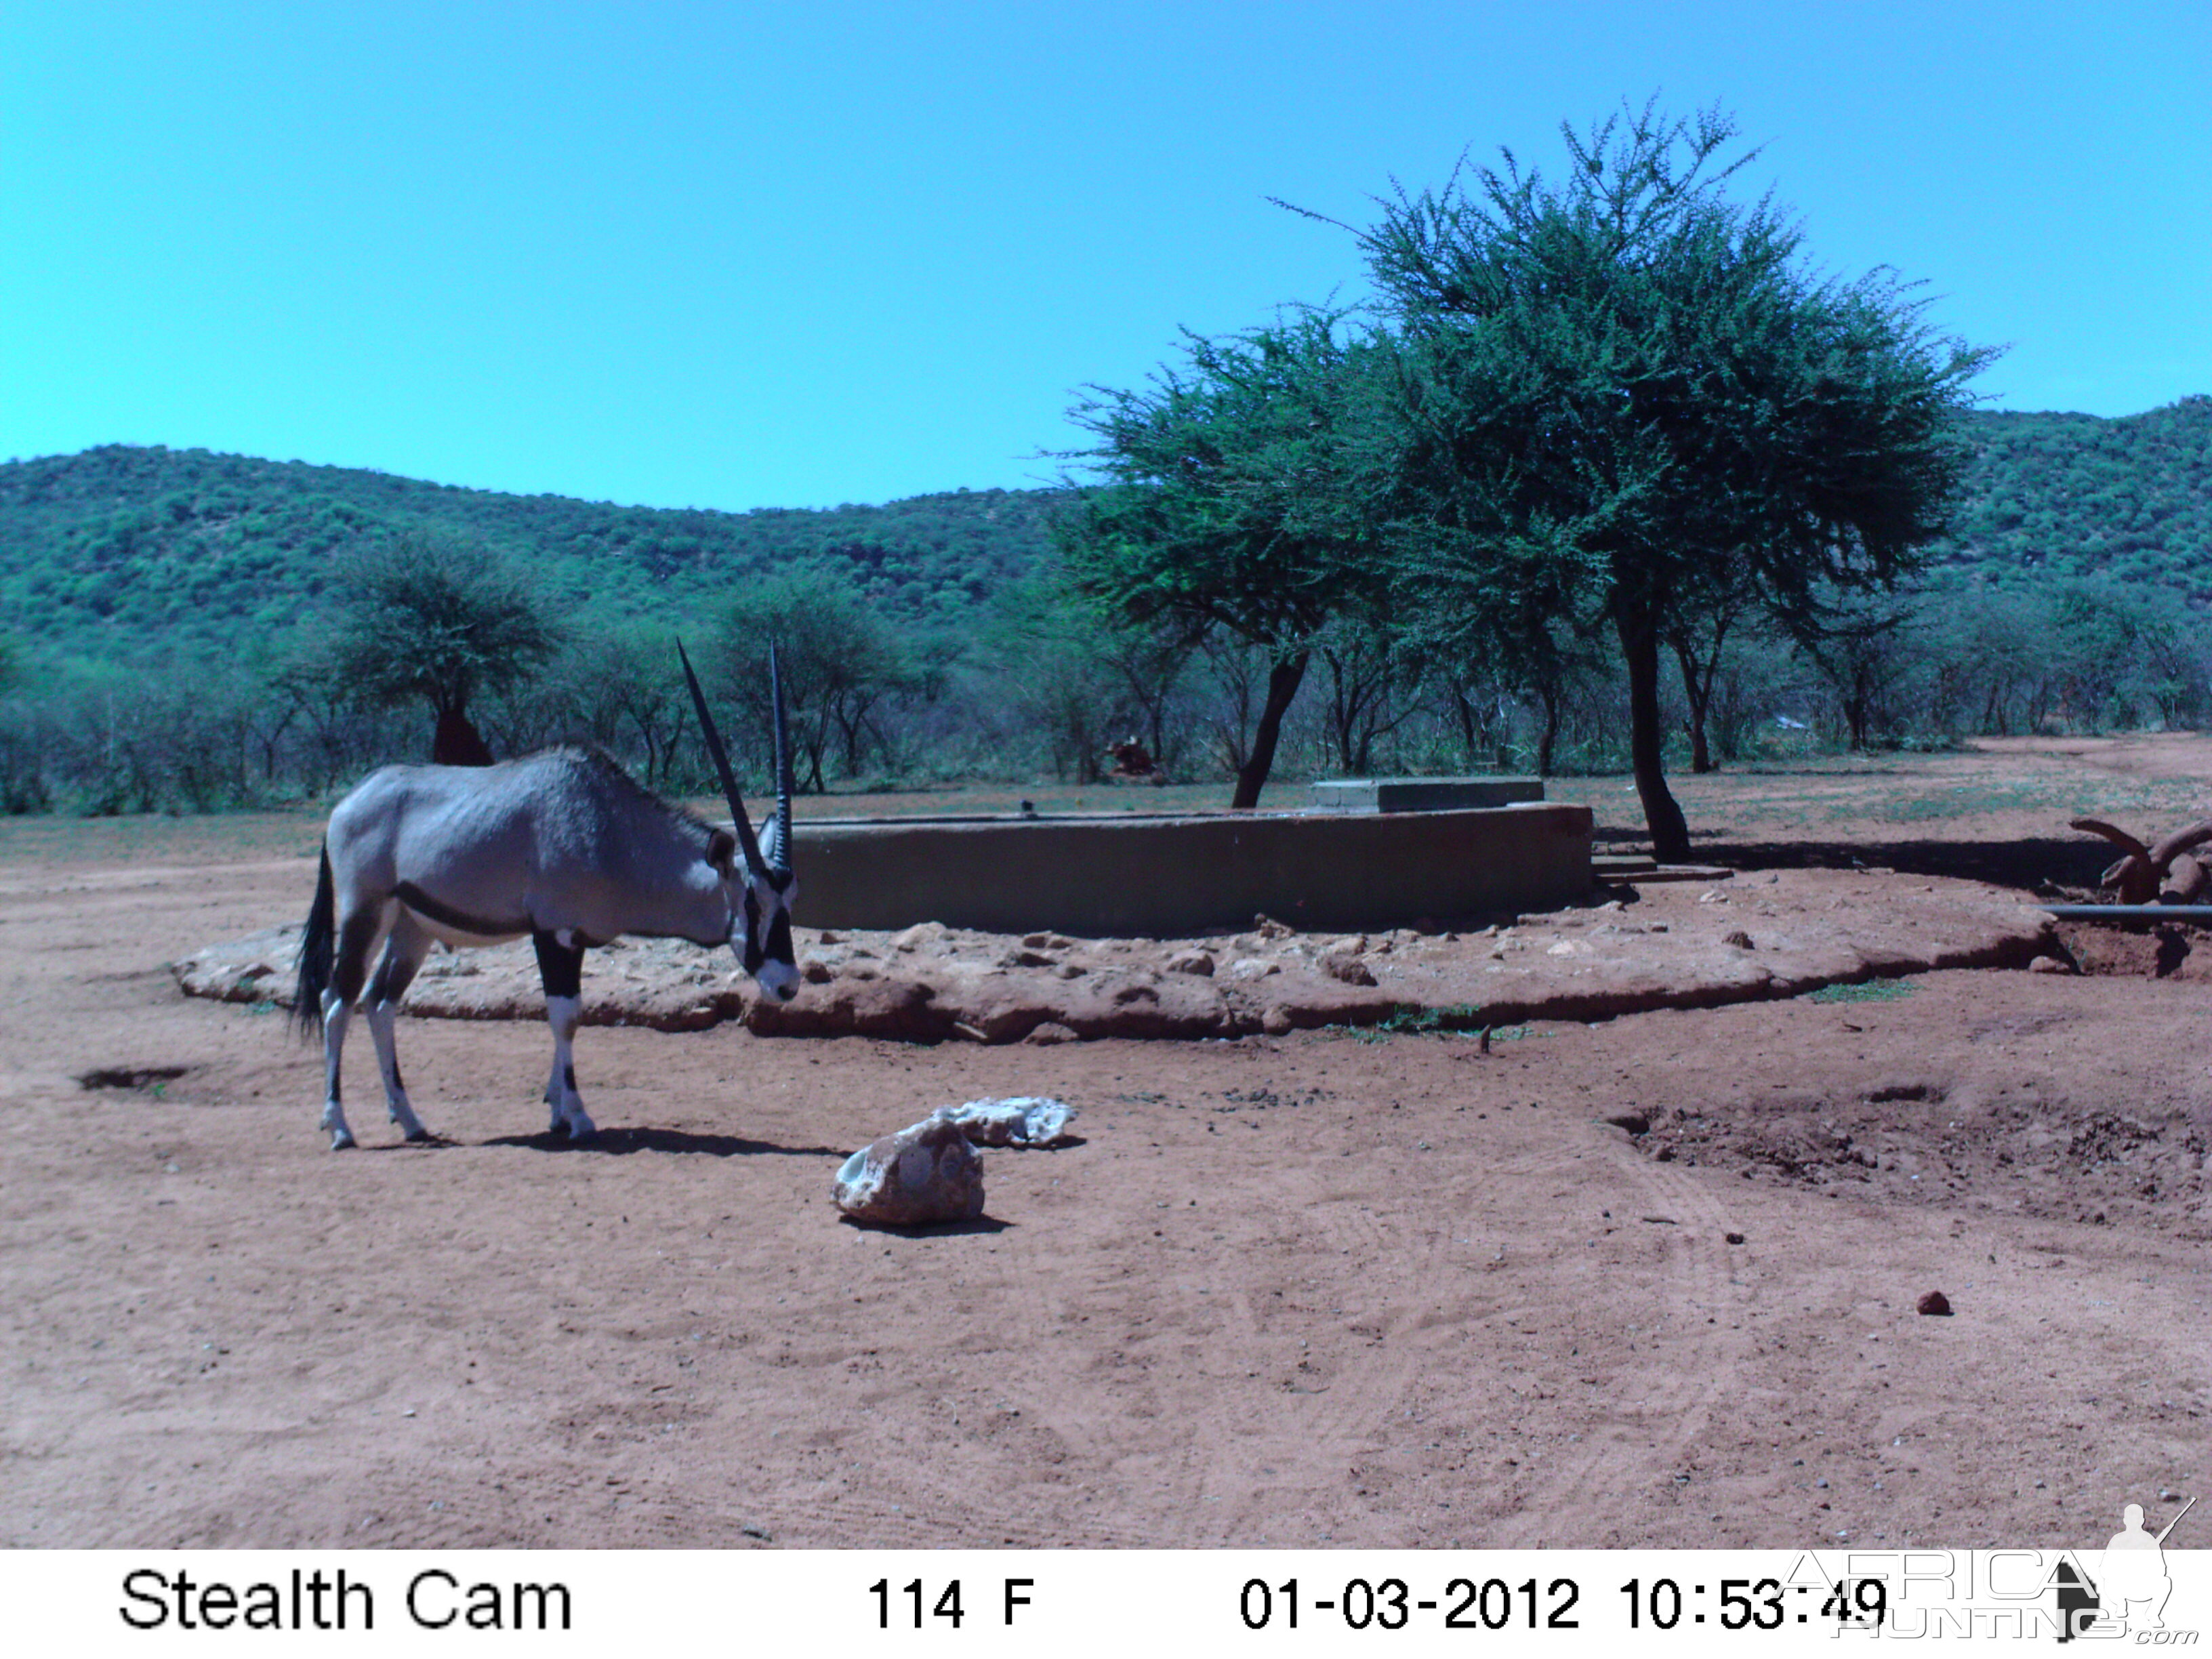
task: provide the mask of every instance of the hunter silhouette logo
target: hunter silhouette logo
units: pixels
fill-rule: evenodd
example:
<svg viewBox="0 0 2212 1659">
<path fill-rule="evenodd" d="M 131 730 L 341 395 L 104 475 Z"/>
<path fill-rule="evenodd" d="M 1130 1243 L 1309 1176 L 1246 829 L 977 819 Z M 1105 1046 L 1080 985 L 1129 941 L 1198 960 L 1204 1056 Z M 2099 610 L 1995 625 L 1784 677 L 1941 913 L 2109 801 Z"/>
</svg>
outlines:
<svg viewBox="0 0 2212 1659">
<path fill-rule="evenodd" d="M 2085 1583 L 2061 1582 L 2058 1591 L 2063 1628 L 2058 1638 L 2064 1643 L 2089 1630 L 2093 1624 L 2109 1622 L 2112 1633 L 2163 1632 L 2162 1613 L 2172 1587 L 2161 1550 L 2163 1544 L 2197 1500 L 2193 1496 L 2155 1536 L 2144 1528 L 2142 1507 L 2130 1503 L 2123 1510 L 2123 1528 L 2108 1541 L 2093 1579 Z M 2065 1571 L 2061 1579 L 2071 1580 L 2075 1575 Z"/>
</svg>

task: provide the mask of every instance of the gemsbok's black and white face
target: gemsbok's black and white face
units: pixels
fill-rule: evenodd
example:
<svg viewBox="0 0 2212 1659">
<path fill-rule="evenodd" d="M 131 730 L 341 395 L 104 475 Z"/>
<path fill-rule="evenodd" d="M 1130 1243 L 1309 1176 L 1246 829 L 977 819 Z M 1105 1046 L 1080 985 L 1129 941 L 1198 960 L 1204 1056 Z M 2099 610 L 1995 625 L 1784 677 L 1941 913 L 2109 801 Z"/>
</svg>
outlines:
<svg viewBox="0 0 2212 1659">
<path fill-rule="evenodd" d="M 796 963 L 789 909 L 797 890 L 796 878 L 786 872 L 778 886 L 774 871 L 765 878 L 745 879 L 738 919 L 739 925 L 731 941 L 746 972 L 751 975 L 763 993 L 781 1003 L 795 997 L 801 980 Z"/>
<path fill-rule="evenodd" d="M 725 881 L 736 889 L 730 944 L 763 994 L 782 1003 L 796 995 L 800 981 L 788 913 L 798 888 L 791 866 L 793 779 L 787 719 L 776 653 L 771 645 L 769 654 L 777 790 L 776 811 L 763 837 L 756 836 L 747 817 L 725 750 L 695 673 L 679 643 L 679 654 L 706 740 L 732 811 L 738 853 L 725 866 Z"/>
</svg>

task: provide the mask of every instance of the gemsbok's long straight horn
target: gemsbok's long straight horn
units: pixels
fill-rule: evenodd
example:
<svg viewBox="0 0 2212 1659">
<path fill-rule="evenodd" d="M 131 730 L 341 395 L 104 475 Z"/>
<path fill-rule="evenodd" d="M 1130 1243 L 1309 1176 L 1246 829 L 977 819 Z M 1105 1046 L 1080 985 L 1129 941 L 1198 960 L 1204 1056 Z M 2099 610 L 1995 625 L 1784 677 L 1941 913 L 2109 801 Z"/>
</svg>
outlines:
<svg viewBox="0 0 2212 1659">
<path fill-rule="evenodd" d="M 793 826 L 792 818 L 793 775 L 786 705 L 781 684 L 777 651 L 772 641 L 769 653 L 774 715 L 777 799 L 777 848 L 781 873 L 787 875 L 793 867 Z"/>
<path fill-rule="evenodd" d="M 744 810 L 726 750 L 709 711 L 699 682 L 679 639 L 678 644 L 679 656 L 710 755 L 717 770 L 733 820 L 733 825 L 749 869 L 757 877 L 766 878 L 769 869 Z"/>
</svg>

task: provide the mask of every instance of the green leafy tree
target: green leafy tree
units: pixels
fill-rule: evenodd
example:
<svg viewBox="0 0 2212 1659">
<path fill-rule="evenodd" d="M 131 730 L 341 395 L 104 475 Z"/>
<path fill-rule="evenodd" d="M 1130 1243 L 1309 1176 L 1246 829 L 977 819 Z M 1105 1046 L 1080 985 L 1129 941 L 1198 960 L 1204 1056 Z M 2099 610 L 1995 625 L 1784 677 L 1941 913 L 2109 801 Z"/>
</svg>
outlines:
<svg viewBox="0 0 2212 1659">
<path fill-rule="evenodd" d="M 1691 736 L 1692 774 L 1714 771 L 1709 727 L 1717 677 L 1730 635 L 1756 610 L 1759 594 L 1749 562 L 1721 559 L 1704 565 L 1690 576 L 1662 626 L 1662 637 L 1673 652 L 1680 672 Z"/>
<path fill-rule="evenodd" d="M 605 747 L 616 751 L 641 753 L 646 781 L 657 787 L 666 781 L 692 716 L 687 692 L 671 664 L 677 659 L 672 639 L 665 630 L 633 627 L 611 627 L 580 641 L 566 659 L 576 704 L 586 727 Z"/>
<path fill-rule="evenodd" d="M 1908 677 L 1922 665 L 1921 641 L 1909 607 L 1873 595 L 1837 596 L 1828 604 L 1823 626 L 1803 641 L 1804 647 L 1833 694 L 1844 726 L 1848 745 L 1853 751 L 1866 752 L 1878 733 L 1898 726 Z"/>
<path fill-rule="evenodd" d="M 982 644 L 997 694 L 994 702 L 1018 729 L 1036 739 L 1055 778 L 1091 785 L 1103 781 L 1104 753 L 1116 726 L 1127 722 L 1121 678 L 1111 654 L 1117 629 L 1113 618 L 1101 614 L 1102 607 L 1042 580 L 1016 584 L 1000 595 Z"/>
<path fill-rule="evenodd" d="M 775 646 L 794 755 L 795 786 L 805 793 L 826 791 L 825 762 L 832 744 L 837 745 L 846 775 L 857 775 L 866 744 L 883 740 L 876 724 L 886 702 L 914 682 L 915 671 L 901 636 L 844 576 L 826 565 L 803 565 L 747 584 L 726 606 L 716 656 L 726 686 L 765 742 L 772 726 L 769 672 L 769 647 Z M 739 753 L 748 745 L 744 738 L 732 738 Z"/>
<path fill-rule="evenodd" d="M 1183 368 L 1164 370 L 1143 390 L 1101 390 L 1071 414 L 1099 443 L 1079 456 L 1107 480 L 1072 502 L 1053 524 L 1069 580 L 1079 592 L 1132 623 L 1164 626 L 1188 643 L 1220 635 L 1259 648 L 1268 659 L 1267 686 L 1249 750 L 1241 757 L 1232 807 L 1254 807 L 1272 769 L 1284 719 L 1304 680 L 1320 629 L 1376 592 L 1376 522 L 1368 514 L 1360 462 L 1366 378 L 1379 358 L 1373 341 L 1340 337 L 1335 316 L 1302 312 L 1280 323 L 1223 341 L 1188 337 Z"/>
<path fill-rule="evenodd" d="M 432 753 L 441 761 L 488 764 L 491 756 L 467 716 L 471 701 L 483 688 L 526 679 L 552 656 L 561 639 L 538 592 L 520 570 L 480 547 L 417 533 L 371 548 L 349 558 L 340 573 L 342 605 L 332 644 L 331 672 L 340 684 L 373 705 L 392 706 L 421 698 L 436 720 Z"/>
<path fill-rule="evenodd" d="M 1478 608 L 1503 599 L 1560 616 L 1604 619 L 1628 671 L 1631 760 L 1656 854 L 1678 860 L 1689 852 L 1687 824 L 1663 776 L 1660 655 L 1682 611 L 1740 578 L 1795 635 L 1811 638 L 1823 627 L 1823 597 L 1891 585 L 1942 530 L 1964 460 L 1951 434 L 1968 379 L 1992 355 L 1931 334 L 1920 301 L 1887 271 L 1847 283 L 1814 276 L 1800 262 L 1801 234 L 1769 201 L 1741 206 L 1723 188 L 1753 155 L 1722 164 L 1735 125 L 1717 112 L 1668 121 L 1647 105 L 1579 132 L 1563 127 L 1571 166 L 1557 184 L 1514 161 L 1414 198 L 1401 190 L 1359 241 L 1400 334 L 1397 471 L 1401 519 L 1431 526 L 1405 573 L 1415 594 Z"/>
<path fill-rule="evenodd" d="M 981 646 L 994 690 L 993 707 L 1018 730 L 1042 740 L 1042 757 L 1056 777 L 1088 784 L 1103 781 L 1110 744 L 1128 738 L 1141 743 L 1164 772 L 1180 767 L 1190 720 L 1188 672 L 1197 646 L 1170 626 L 1134 624 L 1057 581 L 1042 578 L 1007 586 L 998 596 Z"/>
<path fill-rule="evenodd" d="M 1323 720 L 1329 763 L 1343 776 L 1370 775 L 1376 742 L 1396 732 L 1416 711 L 1419 706 L 1411 694 L 1429 668 L 1410 634 L 1366 617 L 1340 617 L 1315 637 L 1327 697 Z"/>
</svg>

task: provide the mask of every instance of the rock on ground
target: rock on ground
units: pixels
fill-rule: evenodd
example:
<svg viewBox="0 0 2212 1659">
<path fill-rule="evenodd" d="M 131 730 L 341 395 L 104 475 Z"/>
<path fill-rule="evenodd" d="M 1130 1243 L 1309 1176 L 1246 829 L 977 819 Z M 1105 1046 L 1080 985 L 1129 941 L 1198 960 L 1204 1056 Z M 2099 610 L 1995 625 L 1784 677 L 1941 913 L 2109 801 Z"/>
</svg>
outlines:
<svg viewBox="0 0 2212 1659">
<path fill-rule="evenodd" d="M 853 1154 L 836 1172 L 832 1195 L 841 1212 L 854 1220 L 876 1225 L 911 1226 L 975 1219 L 983 1212 L 985 1196 L 981 1163 L 959 1123 L 940 1115 L 878 1139 Z"/>
</svg>

